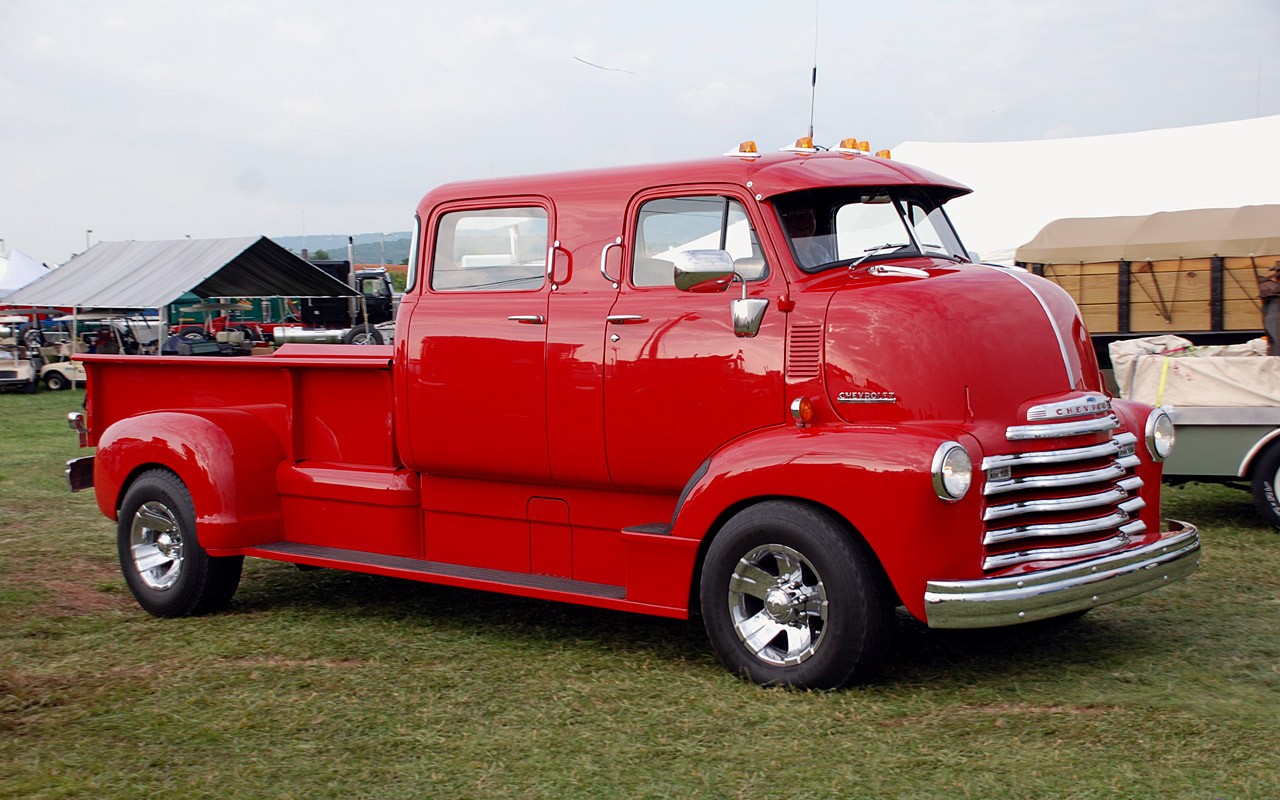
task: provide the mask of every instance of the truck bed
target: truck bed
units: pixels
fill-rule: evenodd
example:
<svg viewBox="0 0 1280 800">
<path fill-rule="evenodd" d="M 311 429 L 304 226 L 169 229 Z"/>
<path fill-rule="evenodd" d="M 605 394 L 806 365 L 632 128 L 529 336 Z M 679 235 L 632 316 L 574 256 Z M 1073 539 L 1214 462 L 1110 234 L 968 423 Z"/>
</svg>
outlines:
<svg viewBox="0 0 1280 800">
<path fill-rule="evenodd" d="M 88 427 L 98 436 L 118 420 L 150 412 L 231 409 L 244 411 L 261 419 L 277 435 L 288 462 L 308 461 L 393 468 L 399 466 L 394 443 L 392 413 L 392 346 L 296 345 L 281 346 L 273 355 L 236 358 L 215 357 L 76 355 L 86 366 L 90 391 L 86 407 Z"/>
</svg>

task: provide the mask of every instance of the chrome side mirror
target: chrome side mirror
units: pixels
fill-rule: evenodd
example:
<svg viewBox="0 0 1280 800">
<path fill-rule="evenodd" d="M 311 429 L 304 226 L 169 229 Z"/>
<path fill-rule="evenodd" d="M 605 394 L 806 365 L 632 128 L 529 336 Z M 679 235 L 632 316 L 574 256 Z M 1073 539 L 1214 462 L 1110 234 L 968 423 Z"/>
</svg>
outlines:
<svg viewBox="0 0 1280 800">
<path fill-rule="evenodd" d="M 769 303 L 765 298 L 747 298 L 747 280 L 735 270 L 733 259 L 723 250 L 688 250 L 675 255 L 675 285 L 679 290 L 696 293 L 722 292 L 735 280 L 741 281 L 743 288 L 742 297 L 731 301 L 730 307 L 733 329 L 736 336 L 745 338 L 757 336 Z"/>
<path fill-rule="evenodd" d="M 697 293 L 712 293 L 724 291 L 733 281 L 736 274 L 732 258 L 723 250 L 687 250 L 675 254 L 674 265 L 674 280 L 676 288 L 682 291 Z"/>
</svg>

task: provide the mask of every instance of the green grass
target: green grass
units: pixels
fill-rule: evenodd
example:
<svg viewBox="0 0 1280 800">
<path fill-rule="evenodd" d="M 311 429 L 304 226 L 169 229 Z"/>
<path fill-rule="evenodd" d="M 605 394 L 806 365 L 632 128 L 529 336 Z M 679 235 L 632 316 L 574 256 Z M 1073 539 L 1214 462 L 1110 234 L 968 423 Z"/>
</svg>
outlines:
<svg viewBox="0 0 1280 800">
<path fill-rule="evenodd" d="M 1155 594 L 1100 608 L 1069 628 L 940 633 L 900 617 L 895 654 L 876 685 L 823 694 L 759 688 L 732 677 L 715 660 L 698 625 L 328 571 L 303 572 L 283 564 L 251 561 L 230 612 L 195 619 L 158 620 L 137 609 L 115 567 L 114 526 L 99 514 L 90 494 L 68 494 L 61 475 L 63 461 L 80 453 L 63 419 L 81 400 L 81 392 L 0 396 L 0 797 L 368 798 L 772 798 L 1276 798 L 1280 789 L 1280 534 L 1260 524 L 1247 494 L 1223 487 L 1194 485 L 1165 491 L 1166 514 L 1198 523 L 1205 541 L 1205 564 L 1194 577 Z"/>
</svg>

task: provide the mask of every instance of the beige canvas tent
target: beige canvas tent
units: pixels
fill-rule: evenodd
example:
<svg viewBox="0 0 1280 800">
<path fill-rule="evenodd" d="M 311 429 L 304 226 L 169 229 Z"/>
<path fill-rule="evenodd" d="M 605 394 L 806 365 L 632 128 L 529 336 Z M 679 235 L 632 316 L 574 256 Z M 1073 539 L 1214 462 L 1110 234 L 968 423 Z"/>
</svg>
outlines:
<svg viewBox="0 0 1280 800">
<path fill-rule="evenodd" d="M 1164 212 L 1149 215 L 1055 220 L 1044 227 L 1031 241 L 1016 249 L 1015 262 L 1058 283 L 1076 299 L 1091 333 L 1150 333 L 1215 331 L 1257 331 L 1261 325 L 1257 278 L 1280 261 L 1280 205 L 1251 206 Z"/>
</svg>

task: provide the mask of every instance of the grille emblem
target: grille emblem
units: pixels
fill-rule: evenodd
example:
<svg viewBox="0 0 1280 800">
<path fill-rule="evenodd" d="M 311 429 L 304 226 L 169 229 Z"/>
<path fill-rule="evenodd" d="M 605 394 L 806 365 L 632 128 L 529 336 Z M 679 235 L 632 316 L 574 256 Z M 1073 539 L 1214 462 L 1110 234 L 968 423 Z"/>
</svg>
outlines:
<svg viewBox="0 0 1280 800">
<path fill-rule="evenodd" d="M 1044 404 L 1031 407 L 1027 413 L 1027 421 L 1037 421 L 1074 418 L 1108 412 L 1111 408 L 1109 400 L 1104 396 L 1090 394 L 1083 397 L 1048 404 Z"/>
</svg>

